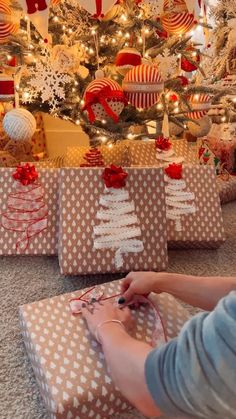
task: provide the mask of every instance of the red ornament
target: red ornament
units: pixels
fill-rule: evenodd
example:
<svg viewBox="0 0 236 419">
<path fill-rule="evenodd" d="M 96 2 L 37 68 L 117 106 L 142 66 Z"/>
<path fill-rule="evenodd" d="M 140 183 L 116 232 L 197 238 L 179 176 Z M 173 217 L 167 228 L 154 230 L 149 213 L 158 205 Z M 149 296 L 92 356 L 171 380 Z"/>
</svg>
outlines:
<svg viewBox="0 0 236 419">
<path fill-rule="evenodd" d="M 125 186 L 126 182 L 126 179 L 128 175 L 122 168 L 114 165 L 110 165 L 109 167 L 105 168 L 102 177 L 104 181 L 107 188 L 112 188 L 119 189 Z"/>
<path fill-rule="evenodd" d="M 211 98 L 208 94 L 202 93 L 198 94 L 195 94 L 191 95 L 188 99 L 189 104 L 192 110 L 192 111 L 187 113 L 187 117 L 192 119 L 195 120 L 200 119 L 207 114 L 209 110 L 211 107 Z"/>
<path fill-rule="evenodd" d="M 184 34 L 192 29 L 192 28 L 196 23 L 193 13 L 189 13 L 185 1 L 183 0 L 173 0 L 172 2 L 165 0 L 164 3 L 163 15 L 161 17 L 161 22 L 164 29 L 170 34 L 176 35 L 180 35 Z"/>
<path fill-rule="evenodd" d="M 38 11 L 43 11 L 47 9 L 47 4 L 45 0 L 26 0 L 27 10 L 27 14 L 33 14 L 37 12 Z"/>
<path fill-rule="evenodd" d="M 191 62 L 186 58 L 182 56 L 181 59 L 181 69 L 187 72 L 192 72 L 198 69 L 198 65 L 200 62 L 200 55 L 197 50 L 196 50 L 191 46 L 186 49 L 187 52 L 190 52 L 191 57 L 191 61 L 192 61 L 197 64 L 196 65 Z"/>
<path fill-rule="evenodd" d="M 82 164 L 81 163 L 80 167 L 99 167 L 104 166 L 104 162 L 103 160 L 101 151 L 97 148 L 92 148 L 85 154 L 84 159 L 87 162 Z"/>
<path fill-rule="evenodd" d="M 28 163 L 24 164 L 26 165 L 21 166 L 17 166 L 16 172 L 13 173 L 12 177 L 16 180 L 20 182 L 23 186 L 29 185 L 35 182 L 38 178 L 38 174 L 35 169 L 35 166 Z"/>
<path fill-rule="evenodd" d="M 188 81 L 187 77 L 183 76 L 179 76 L 176 78 L 180 81 L 180 85 L 183 86 L 187 86 L 189 83 L 189 79 Z"/>
<path fill-rule="evenodd" d="M 205 148 L 203 145 L 199 148 L 198 153 L 198 154 L 199 160 L 205 151 Z"/>
<path fill-rule="evenodd" d="M 11 67 L 16 67 L 17 65 L 17 60 L 15 56 L 11 57 L 7 62 L 7 65 Z"/>
<path fill-rule="evenodd" d="M 14 21 L 13 15 L 9 2 L 6 0 L 1 0 L 0 3 L 0 44 L 5 43 L 10 35 L 16 34 L 19 28 L 19 24 Z"/>
<path fill-rule="evenodd" d="M 118 53 L 115 60 L 115 64 L 119 73 L 123 75 L 124 75 L 132 68 L 138 65 L 140 65 L 142 60 L 140 52 L 138 51 L 134 48 L 127 47 L 118 52 Z"/>
<path fill-rule="evenodd" d="M 165 167 L 165 172 L 170 178 L 175 179 L 182 179 L 182 164 L 171 163 L 166 169 Z"/>
<path fill-rule="evenodd" d="M 159 150 L 165 151 L 169 150 L 172 146 L 171 141 L 170 143 L 169 138 L 166 138 L 162 136 L 160 136 L 156 139 L 155 144 L 156 148 Z"/>
<path fill-rule="evenodd" d="M 2 74 L 2 76 L 0 73 L 0 102 L 5 102 L 9 101 L 14 100 L 14 90 L 15 92 L 14 85 L 14 79 L 10 76 Z"/>
<path fill-rule="evenodd" d="M 121 113 L 126 103 L 126 101 L 123 90 L 117 82 L 111 79 L 105 78 L 101 78 L 93 81 L 89 84 L 85 92 L 84 97 L 85 104 L 82 110 L 86 110 L 88 112 L 88 116 L 91 123 L 94 123 L 96 119 L 101 120 L 108 117 L 112 118 L 114 122 L 118 122 L 120 113 Z"/>
</svg>

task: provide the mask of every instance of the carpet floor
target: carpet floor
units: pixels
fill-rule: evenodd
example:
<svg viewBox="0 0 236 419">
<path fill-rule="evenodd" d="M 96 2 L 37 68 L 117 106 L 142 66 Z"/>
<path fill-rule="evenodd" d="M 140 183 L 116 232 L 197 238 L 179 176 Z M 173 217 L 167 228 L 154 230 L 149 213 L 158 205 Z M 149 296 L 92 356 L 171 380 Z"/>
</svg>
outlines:
<svg viewBox="0 0 236 419">
<path fill-rule="evenodd" d="M 50 297 L 79 289 L 95 284 L 98 280 L 102 283 L 110 280 L 112 276 L 80 277 L 62 277 L 59 272 L 58 261 L 56 257 L 0 257 L 0 391 L 0 419 L 47 419 L 48 417 L 44 408 L 30 364 L 25 353 L 18 322 L 18 305 Z M 227 204 L 223 208 L 223 212 L 227 241 L 219 250 L 193 250 L 169 251 L 169 271 L 197 275 L 236 275 L 236 202 Z M 136 413 L 133 417 L 139 417 Z"/>
</svg>

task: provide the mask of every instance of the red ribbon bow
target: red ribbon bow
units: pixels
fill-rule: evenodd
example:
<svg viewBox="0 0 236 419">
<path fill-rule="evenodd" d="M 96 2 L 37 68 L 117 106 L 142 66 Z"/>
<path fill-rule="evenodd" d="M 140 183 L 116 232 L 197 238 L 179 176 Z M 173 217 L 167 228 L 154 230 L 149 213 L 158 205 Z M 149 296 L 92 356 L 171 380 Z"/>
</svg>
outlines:
<svg viewBox="0 0 236 419">
<path fill-rule="evenodd" d="M 115 165 L 111 164 L 110 166 L 105 168 L 103 172 L 102 177 L 107 188 L 112 188 L 119 189 L 125 187 L 126 181 L 126 179 L 128 175 L 129 174 L 125 172 L 122 167 L 119 167 Z"/>
<path fill-rule="evenodd" d="M 166 169 L 165 167 L 165 172 L 170 178 L 175 179 L 182 179 L 182 164 L 171 163 Z"/>
<path fill-rule="evenodd" d="M 82 110 L 87 110 L 90 122 L 94 124 L 96 117 L 92 108 L 92 104 L 100 103 L 103 107 L 107 114 L 109 116 L 115 121 L 113 122 L 118 122 L 119 118 L 118 118 L 117 114 L 115 114 L 107 102 L 107 99 L 118 99 L 123 102 L 125 102 L 125 100 L 123 92 L 119 90 L 112 90 L 110 86 L 104 86 L 100 91 L 96 92 L 89 92 L 91 91 L 86 92 L 85 97 L 85 104 Z"/>
<path fill-rule="evenodd" d="M 35 169 L 35 166 L 28 163 L 24 164 L 26 165 L 20 166 L 22 165 L 17 166 L 16 172 L 13 173 L 12 177 L 16 180 L 20 182 L 23 186 L 29 185 L 35 182 L 38 178 L 38 174 Z"/>
</svg>

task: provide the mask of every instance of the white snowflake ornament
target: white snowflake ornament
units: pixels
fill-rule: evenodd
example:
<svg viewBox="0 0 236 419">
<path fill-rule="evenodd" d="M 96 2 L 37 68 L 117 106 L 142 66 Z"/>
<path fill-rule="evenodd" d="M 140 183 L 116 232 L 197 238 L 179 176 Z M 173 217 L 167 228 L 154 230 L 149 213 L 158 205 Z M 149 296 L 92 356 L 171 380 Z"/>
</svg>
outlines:
<svg viewBox="0 0 236 419">
<path fill-rule="evenodd" d="M 157 55 L 155 59 L 154 60 L 154 65 L 155 63 L 158 67 L 159 72 L 164 80 L 165 80 L 172 76 L 176 73 L 178 64 L 178 58 L 175 56 L 170 54 L 170 51 L 167 49 L 165 49 L 162 54 Z"/>
<path fill-rule="evenodd" d="M 48 49 L 37 62 L 34 68 L 30 70 L 30 80 L 28 81 L 28 85 L 30 88 L 29 98 L 27 98 L 27 102 L 39 96 L 40 96 L 43 103 L 48 102 L 50 107 L 50 111 L 53 112 L 57 110 L 58 106 L 63 99 L 65 99 L 65 84 L 72 82 L 72 77 L 64 73 L 63 70 L 57 61 L 53 60 L 53 59 Z"/>
</svg>

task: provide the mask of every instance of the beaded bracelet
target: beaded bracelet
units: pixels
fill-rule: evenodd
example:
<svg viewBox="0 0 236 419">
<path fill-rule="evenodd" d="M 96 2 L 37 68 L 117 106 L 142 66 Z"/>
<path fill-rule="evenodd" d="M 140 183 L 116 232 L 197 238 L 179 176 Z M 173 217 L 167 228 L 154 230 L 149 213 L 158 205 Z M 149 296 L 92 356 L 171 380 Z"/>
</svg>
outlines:
<svg viewBox="0 0 236 419">
<path fill-rule="evenodd" d="M 98 324 L 97 328 L 96 326 L 95 336 L 96 340 L 101 344 L 101 342 L 99 338 L 99 333 L 98 333 L 100 328 L 105 324 L 110 323 L 116 323 L 122 326 L 122 327 L 124 331 L 126 330 L 124 324 L 119 320 L 115 319 L 111 319 L 111 320 L 104 321 Z"/>
</svg>

